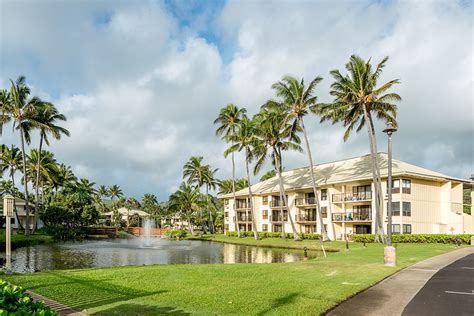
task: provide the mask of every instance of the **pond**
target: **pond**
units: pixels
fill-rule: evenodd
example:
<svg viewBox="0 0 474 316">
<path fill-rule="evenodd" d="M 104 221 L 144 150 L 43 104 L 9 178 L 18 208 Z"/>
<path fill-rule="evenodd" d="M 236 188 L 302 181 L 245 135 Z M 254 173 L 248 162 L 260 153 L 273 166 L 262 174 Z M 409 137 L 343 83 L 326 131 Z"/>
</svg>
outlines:
<svg viewBox="0 0 474 316">
<path fill-rule="evenodd" d="M 30 272 L 63 269 L 90 268 L 136 265 L 167 264 L 221 264 L 244 263 L 263 263 L 292 262 L 304 259 L 303 250 L 293 250 L 245 246 L 206 241 L 198 241 L 184 240 L 178 241 L 159 238 L 132 238 L 126 239 L 88 240 L 80 242 L 70 242 L 58 243 L 19 248 L 12 252 L 12 268 L 14 272 Z M 310 252 L 309 256 L 316 254 Z"/>
</svg>

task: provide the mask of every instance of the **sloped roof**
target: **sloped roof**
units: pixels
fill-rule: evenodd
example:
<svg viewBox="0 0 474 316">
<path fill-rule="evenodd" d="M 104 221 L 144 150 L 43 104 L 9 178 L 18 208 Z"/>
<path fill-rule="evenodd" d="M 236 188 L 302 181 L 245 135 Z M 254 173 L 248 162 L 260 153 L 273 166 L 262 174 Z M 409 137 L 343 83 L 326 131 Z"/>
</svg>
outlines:
<svg viewBox="0 0 474 316">
<path fill-rule="evenodd" d="M 125 216 L 129 215 L 131 216 L 135 214 L 137 214 L 141 217 L 145 217 L 150 215 L 149 214 L 143 211 L 135 209 L 130 209 L 130 211 L 128 211 L 128 209 L 124 207 L 117 209 L 120 215 Z M 113 215 L 113 211 L 105 213 L 104 214 L 104 215 L 109 216 Z"/>
<path fill-rule="evenodd" d="M 371 161 L 370 154 L 358 157 L 316 165 L 314 167 L 315 178 L 318 185 L 328 185 L 347 182 L 370 180 L 372 179 Z M 393 176 L 397 176 L 408 175 L 414 177 L 425 178 L 442 181 L 445 180 L 452 180 L 471 184 L 470 180 L 454 178 L 437 172 L 410 164 L 393 158 L 392 163 L 392 172 Z M 304 167 L 283 172 L 282 174 L 285 190 L 289 191 L 294 190 L 311 188 L 311 176 L 309 172 L 309 167 Z M 279 184 L 278 177 L 276 176 L 251 186 L 252 193 L 257 194 L 262 194 L 275 193 L 279 192 Z M 385 153 L 378 153 L 378 161 L 382 178 L 387 177 L 388 155 Z M 244 196 L 248 195 L 248 187 L 236 192 L 236 196 Z M 232 197 L 232 193 L 221 195 L 220 198 L 227 198 Z"/>
</svg>

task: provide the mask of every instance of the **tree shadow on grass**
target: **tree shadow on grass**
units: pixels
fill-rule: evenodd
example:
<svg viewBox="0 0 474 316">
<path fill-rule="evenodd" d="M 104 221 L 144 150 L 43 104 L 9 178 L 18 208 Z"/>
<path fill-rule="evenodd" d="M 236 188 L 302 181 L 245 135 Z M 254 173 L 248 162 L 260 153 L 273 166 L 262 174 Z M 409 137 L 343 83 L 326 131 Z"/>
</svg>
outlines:
<svg viewBox="0 0 474 316">
<path fill-rule="evenodd" d="M 132 304 L 122 304 L 99 312 L 94 315 L 104 316 L 115 315 L 139 316 L 146 315 L 174 315 L 178 316 L 187 315 L 191 315 L 191 314 L 179 309 L 172 307 L 162 307 L 146 305 Z"/>
<path fill-rule="evenodd" d="M 299 296 L 300 296 L 300 293 L 291 293 L 275 300 L 271 303 L 271 307 L 258 313 L 257 316 L 262 316 L 276 308 L 281 307 L 281 306 L 293 303 L 295 299 Z"/>
<path fill-rule="evenodd" d="M 87 295 L 74 295 L 74 290 L 65 290 L 62 297 L 57 296 L 51 298 L 68 305 L 72 308 L 78 310 L 88 309 L 96 307 L 129 300 L 158 294 L 167 292 L 166 290 L 148 291 L 123 286 L 107 282 L 103 279 L 96 280 L 77 276 L 72 276 L 69 274 L 63 273 L 49 272 L 50 274 L 55 275 L 59 278 L 65 281 L 61 285 L 71 284 L 72 285 L 80 285 L 80 293 L 90 293 Z"/>
</svg>

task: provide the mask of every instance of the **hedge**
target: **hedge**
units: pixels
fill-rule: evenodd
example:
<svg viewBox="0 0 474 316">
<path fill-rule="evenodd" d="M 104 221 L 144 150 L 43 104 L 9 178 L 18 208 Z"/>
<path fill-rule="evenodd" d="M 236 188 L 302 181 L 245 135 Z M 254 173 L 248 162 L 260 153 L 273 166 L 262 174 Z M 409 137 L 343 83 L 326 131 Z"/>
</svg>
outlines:
<svg viewBox="0 0 474 316">
<path fill-rule="evenodd" d="M 281 238 L 282 234 L 279 232 L 258 232 L 259 237 L 260 239 L 269 238 Z M 320 234 L 307 234 L 301 233 L 299 234 L 302 239 L 315 240 L 319 240 L 320 238 Z M 250 232 L 246 231 L 248 232 L 240 232 L 240 236 L 243 237 L 253 237 L 254 233 L 250 231 Z M 234 231 L 230 232 L 229 231 L 225 233 L 225 235 L 231 237 L 238 237 L 238 233 Z M 286 238 L 291 239 L 294 237 L 293 233 L 286 233 Z"/>
<path fill-rule="evenodd" d="M 392 237 L 392 243 L 434 243 L 455 244 L 459 241 L 460 243 L 469 244 L 471 239 L 472 234 L 461 234 L 457 235 L 443 234 L 393 234 Z M 374 243 L 374 234 L 353 234 L 353 241 L 357 242 Z"/>
</svg>

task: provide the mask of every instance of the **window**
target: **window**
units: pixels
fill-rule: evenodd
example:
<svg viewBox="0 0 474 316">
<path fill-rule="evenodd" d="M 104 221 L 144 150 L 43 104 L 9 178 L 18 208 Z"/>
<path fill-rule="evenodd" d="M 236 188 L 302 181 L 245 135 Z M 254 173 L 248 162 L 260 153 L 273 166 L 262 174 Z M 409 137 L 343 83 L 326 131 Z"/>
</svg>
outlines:
<svg viewBox="0 0 474 316">
<path fill-rule="evenodd" d="M 412 233 L 412 229 L 411 224 L 403 224 L 403 234 L 410 234 Z"/>
<path fill-rule="evenodd" d="M 328 194 L 328 193 L 327 189 L 322 189 L 321 192 L 321 201 L 323 201 L 327 200 Z"/>
<path fill-rule="evenodd" d="M 224 203 L 226 207 L 227 206 L 229 205 L 229 199 L 224 199 Z"/>
<path fill-rule="evenodd" d="M 400 203 L 398 202 L 392 202 L 392 216 L 400 216 Z M 388 202 L 387 204 L 387 211 L 388 209 Z"/>
<path fill-rule="evenodd" d="M 263 196 L 262 199 L 262 204 L 264 205 L 268 205 L 268 196 Z"/>
<path fill-rule="evenodd" d="M 263 232 L 267 232 L 268 230 L 268 224 L 262 224 L 262 230 Z"/>
<path fill-rule="evenodd" d="M 262 219 L 268 219 L 268 210 L 262 210 Z"/>
<path fill-rule="evenodd" d="M 400 224 L 392 224 L 392 234 L 400 234 Z"/>
<path fill-rule="evenodd" d="M 229 214 L 229 212 L 225 212 L 225 219 L 228 220 Z"/>
<path fill-rule="evenodd" d="M 404 216 L 411 216 L 411 202 L 402 202 L 403 217 Z"/>
<path fill-rule="evenodd" d="M 358 186 L 352 187 L 353 197 L 352 195 L 352 200 L 369 200 L 372 198 L 371 195 L 371 185 L 365 185 L 361 186 Z"/>
<path fill-rule="evenodd" d="M 327 218 L 327 207 L 321 207 L 321 214 L 322 218 Z"/>
<path fill-rule="evenodd" d="M 392 193 L 400 193 L 400 180 L 392 180 Z"/>
<path fill-rule="evenodd" d="M 15 225 L 16 221 L 16 219 L 17 218 L 13 217 L 11 219 L 11 224 L 14 225 Z"/>
<path fill-rule="evenodd" d="M 402 180 L 402 193 L 409 194 L 411 194 L 411 180 Z"/>
</svg>

